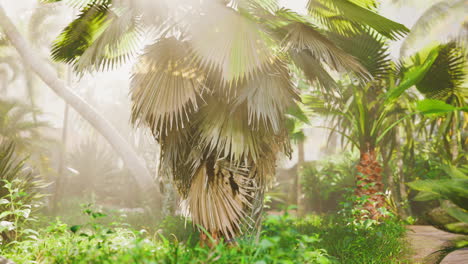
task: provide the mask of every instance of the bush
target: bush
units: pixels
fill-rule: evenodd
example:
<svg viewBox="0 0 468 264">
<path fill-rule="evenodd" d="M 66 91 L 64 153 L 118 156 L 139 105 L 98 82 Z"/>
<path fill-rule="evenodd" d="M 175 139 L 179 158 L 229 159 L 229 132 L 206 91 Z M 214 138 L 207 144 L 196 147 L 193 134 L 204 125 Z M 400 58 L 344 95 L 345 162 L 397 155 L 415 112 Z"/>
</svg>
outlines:
<svg viewBox="0 0 468 264">
<path fill-rule="evenodd" d="M 25 164 L 25 160 L 18 160 L 15 156 L 15 146 L 11 143 L 0 145 L 0 244 L 4 244 L 21 239 L 21 237 L 29 235 L 34 235 L 34 231 L 24 228 L 25 223 L 32 220 L 30 216 L 32 211 L 38 207 L 40 198 L 43 197 L 37 190 L 44 185 L 30 172 L 27 172 L 27 168 Z"/>
<path fill-rule="evenodd" d="M 324 217 L 314 215 L 298 218 L 287 212 L 283 215 L 270 215 L 264 219 L 259 239 L 247 236 L 236 239 L 236 245 L 228 244 L 221 241 L 212 248 L 199 246 L 197 242 L 198 234 L 189 221 L 185 228 L 185 219 L 178 217 L 168 217 L 158 226 L 159 230 L 153 232 L 148 229 L 134 229 L 125 223 L 107 221 L 104 213 L 87 206 L 83 210 L 88 222 L 77 225 L 69 225 L 57 220 L 45 228 L 41 228 L 36 234 L 16 243 L 0 247 L 2 255 L 19 263 L 141 263 L 145 264 L 168 263 L 186 264 L 193 263 L 252 263 L 256 264 L 281 263 L 337 264 L 378 263 L 387 264 L 406 263 L 405 255 L 407 246 L 404 240 L 405 228 L 401 224 L 390 219 L 385 223 L 372 222 L 371 224 L 349 221 L 347 214 Z"/>
<path fill-rule="evenodd" d="M 199 233 L 197 229 L 193 227 L 192 222 L 181 216 L 166 216 L 163 220 L 159 226 L 159 233 L 164 237 L 172 241 L 177 242 L 182 242 L 186 243 L 190 245 L 195 245 L 199 240 Z"/>
<path fill-rule="evenodd" d="M 406 230 L 403 224 L 390 219 L 384 223 L 369 225 L 355 225 L 349 222 L 345 218 L 338 216 L 332 216 L 321 218 L 317 216 L 308 216 L 304 218 L 297 218 L 291 215 L 286 214 L 283 216 L 272 216 L 265 220 L 265 231 L 267 235 L 273 237 L 277 236 L 281 237 L 280 241 L 286 245 L 301 236 L 313 237 L 315 241 L 314 248 L 323 252 L 326 252 L 329 259 L 338 263 L 353 264 L 371 263 L 382 264 L 407 263 L 408 247 L 404 238 Z"/>
<path fill-rule="evenodd" d="M 355 157 L 350 153 L 345 154 L 347 155 L 336 156 L 324 161 L 318 161 L 308 162 L 304 164 L 300 172 L 301 182 L 306 202 L 306 210 L 318 213 L 334 212 L 339 209 L 340 202 L 344 200 L 345 189 L 353 186 L 356 173 L 356 163 L 357 157 Z"/>
<path fill-rule="evenodd" d="M 105 216 L 101 213 L 90 210 L 85 212 L 90 219 L 88 223 L 78 226 L 69 226 L 59 221 L 40 231 L 37 238 L 22 241 L 11 247 L 6 248 L 1 254 L 19 263 L 149 263 L 253 263 L 257 264 L 276 263 L 316 263 L 320 264 L 351 263 L 406 263 L 404 257 L 406 245 L 402 238 L 405 232 L 404 227 L 396 222 L 388 222 L 368 228 L 358 228 L 345 224 L 338 218 L 323 218 L 311 215 L 304 218 L 297 218 L 291 215 L 269 216 L 265 219 L 262 233 L 257 243 L 253 238 L 245 237 L 237 240 L 238 246 L 220 243 L 212 248 L 196 246 L 179 239 L 168 239 L 159 232 L 151 233 L 145 230 L 137 231 L 120 224 L 98 224 L 99 220 Z M 170 233 L 169 229 L 176 227 L 182 222 L 177 223 L 163 232 Z M 167 226 L 170 219 L 165 223 L 161 227 Z"/>
</svg>

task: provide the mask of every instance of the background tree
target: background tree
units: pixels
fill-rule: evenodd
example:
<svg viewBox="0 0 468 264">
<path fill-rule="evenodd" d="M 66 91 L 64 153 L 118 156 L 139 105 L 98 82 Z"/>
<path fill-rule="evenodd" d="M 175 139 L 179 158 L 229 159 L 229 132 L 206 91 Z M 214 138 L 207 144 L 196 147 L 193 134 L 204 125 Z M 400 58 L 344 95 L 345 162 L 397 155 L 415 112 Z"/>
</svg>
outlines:
<svg viewBox="0 0 468 264">
<path fill-rule="evenodd" d="M 0 25 L 9 40 L 28 64 L 37 74 L 54 92 L 65 100 L 80 113 L 99 131 L 100 131 L 121 156 L 124 161 L 131 171 L 142 189 L 145 190 L 154 186 L 152 178 L 134 151 L 115 129 L 91 107 L 73 92 L 67 89 L 65 84 L 57 78 L 55 73 L 47 63 L 43 63 L 34 53 L 19 33 L 2 8 L 0 6 Z"/>
<path fill-rule="evenodd" d="M 367 32 L 362 33 L 354 38 L 349 46 L 349 52 L 357 57 L 368 69 L 374 77 L 373 81 L 364 83 L 342 82 L 342 92 L 327 94 L 319 94 L 323 103 L 318 105 L 317 97 L 313 96 L 309 100 L 311 106 L 325 115 L 331 114 L 335 123 L 331 128 L 333 132 L 339 132 L 347 141 L 360 150 L 361 154 L 361 160 L 358 169 L 356 194 L 361 197 L 370 197 L 370 202 L 366 202 L 364 206 L 372 218 L 379 218 L 380 214 L 377 209 L 385 206 L 384 185 L 382 178 L 382 168 L 378 158 L 381 153 L 387 161 L 392 159 L 395 147 L 395 141 L 402 140 L 395 137 L 392 131 L 398 124 L 409 118 L 411 106 L 406 99 L 402 101 L 401 95 L 412 86 L 429 88 L 433 86 L 427 84 L 427 80 L 441 75 L 448 70 L 454 74 L 453 68 L 455 65 L 459 66 L 459 60 L 464 58 L 461 52 L 455 52 L 457 59 L 453 58 L 451 63 L 446 60 L 446 49 L 453 45 L 444 45 L 438 46 L 426 52 L 422 59 L 419 55 L 419 60 L 413 59 L 413 64 L 408 64 L 404 67 L 392 65 L 388 56 L 385 41 Z M 444 79 L 449 83 L 456 82 L 462 75 L 457 73 L 452 76 Z M 409 138 L 414 136 L 415 130 L 410 130 L 405 133 Z"/>
<path fill-rule="evenodd" d="M 418 48 L 422 48 L 421 45 L 426 46 L 432 41 L 443 42 L 443 43 L 456 40 L 464 42 L 464 45 L 468 44 L 466 41 L 468 34 L 468 21 L 465 14 L 468 12 L 468 1 L 464 0 L 443 0 L 441 1 L 430 1 L 429 4 L 432 4 L 418 19 L 412 27 L 410 33 L 404 41 L 400 49 L 401 56 L 408 56 Z M 427 6 L 426 0 L 424 3 Z"/>
</svg>

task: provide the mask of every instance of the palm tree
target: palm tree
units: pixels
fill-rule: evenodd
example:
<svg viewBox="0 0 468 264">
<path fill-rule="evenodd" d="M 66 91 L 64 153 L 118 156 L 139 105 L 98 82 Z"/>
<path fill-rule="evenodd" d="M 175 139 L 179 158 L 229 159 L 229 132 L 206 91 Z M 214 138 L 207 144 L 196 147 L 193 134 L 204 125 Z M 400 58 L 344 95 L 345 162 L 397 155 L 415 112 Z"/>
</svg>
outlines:
<svg viewBox="0 0 468 264">
<path fill-rule="evenodd" d="M 386 153 L 388 161 L 395 147 L 395 140 L 401 141 L 401 138 L 395 138 L 395 127 L 403 121 L 408 128 L 417 121 L 414 116 L 415 106 L 409 103 L 406 95 L 401 95 L 409 88 L 415 86 L 423 94 L 435 96 L 442 96 L 446 99 L 455 98 L 460 102 L 460 82 L 466 76 L 462 70 L 465 66 L 465 55 L 455 43 L 451 43 L 434 47 L 428 51 L 419 53 L 414 56 L 407 62 L 391 63 L 387 51 L 385 39 L 379 38 L 368 32 L 364 32 L 353 39 L 349 40 L 345 50 L 356 56 L 374 77 L 374 81 L 363 83 L 345 81 L 341 83 L 341 92 L 324 95 L 320 95 L 322 103 L 318 103 L 317 96 L 313 96 L 310 105 L 323 113 L 332 115 L 335 126 L 330 128 L 334 132 L 339 132 L 347 141 L 360 150 L 361 155 L 356 180 L 356 194 L 361 197 L 371 197 L 363 206 L 368 212 L 367 216 L 376 219 L 382 217 L 377 208 L 385 207 L 385 198 L 383 194 L 382 167 L 378 159 L 380 154 Z M 409 138 L 415 136 L 415 132 L 411 130 L 406 133 Z"/>
<path fill-rule="evenodd" d="M 55 60 L 70 63 L 78 73 L 112 68 L 137 52 L 138 37 L 144 32 L 153 37 L 153 42 L 146 46 L 134 67 L 131 88 L 132 106 L 132 122 L 138 126 L 149 126 L 161 147 L 160 173 L 172 176 L 179 192 L 185 200 L 186 211 L 191 216 L 194 223 L 204 228 L 215 240 L 221 237 L 231 239 L 240 234 L 245 226 L 249 226 L 262 207 L 263 193 L 274 173 L 278 153 L 291 154 L 285 114 L 300 101 L 294 82 L 298 75 L 304 75 L 309 84 L 317 81 L 324 88 L 336 85 L 326 69 L 354 72 L 357 79 L 369 78 L 369 74 L 359 62 L 330 40 L 329 33 L 334 32 L 344 38 L 354 34 L 362 28 L 369 28 L 392 39 L 408 31 L 405 27 L 374 13 L 375 1 L 347 1 L 310 0 L 310 15 L 301 15 L 277 6 L 275 1 L 264 0 L 206 1 L 178 2 L 174 4 L 152 1 L 142 8 L 141 1 L 97 1 L 74 1 L 75 5 L 81 8 L 80 14 L 62 33 L 54 44 L 52 54 Z"/>
<path fill-rule="evenodd" d="M 418 19 L 412 27 L 410 33 L 404 41 L 401 47 L 400 52 L 402 56 L 408 55 L 410 50 L 413 49 L 422 43 L 427 43 L 433 40 L 447 42 L 455 40 L 459 40 L 464 41 L 466 46 L 468 44 L 466 40 L 468 36 L 468 22 L 466 14 L 468 11 L 468 0 L 440 0 L 438 1 L 433 1 L 429 7 Z M 424 1 L 424 5 L 427 6 L 428 2 Z M 456 32 L 451 32 L 455 28 Z"/>
<path fill-rule="evenodd" d="M 0 81 L 1 79 L 0 86 L 0 92 L 6 92 L 9 84 L 10 83 L 17 79 L 21 66 L 18 62 L 16 56 L 11 54 L 11 48 L 7 40 L 4 35 L 0 34 Z"/>
<path fill-rule="evenodd" d="M 40 193 L 40 189 L 47 186 L 35 175 L 27 164 L 27 159 L 19 159 L 18 154 L 15 150 L 15 143 L 7 140 L 0 140 L 0 198 L 2 201 L 0 208 L 1 212 L 6 212 L 10 211 L 10 213 L 3 213 L 0 219 L 4 221 L 17 223 L 28 220 L 28 216 L 31 211 L 38 207 L 38 202 L 44 195 Z M 18 238 L 16 229 L 4 228 L 0 229 L 0 239 L 4 241 L 9 242 Z M 11 212 L 11 203 L 18 207 L 15 211 Z M 20 210 L 23 214 L 18 218 Z"/>
<path fill-rule="evenodd" d="M 468 73 L 467 68 L 467 50 L 465 46 L 462 42 L 454 41 L 440 46 L 439 57 L 435 60 L 434 65 L 427 74 L 416 87 L 426 98 L 441 100 L 455 107 L 466 107 L 468 99 L 468 89 L 466 77 Z M 428 125 L 433 128 L 437 127 L 438 138 L 437 142 L 446 159 L 455 165 L 466 163 L 467 159 L 464 153 L 467 149 L 466 142 L 463 140 L 461 132 L 466 128 L 466 116 L 461 112 L 452 112 L 446 115 L 436 118 L 427 118 L 423 125 Z M 421 64 L 421 58 L 415 57 L 413 60 L 416 65 Z"/>
<path fill-rule="evenodd" d="M 0 141 L 8 141 L 14 143 L 18 151 L 23 151 L 29 147 L 33 146 L 34 142 L 44 137 L 40 136 L 40 128 L 46 127 L 48 123 L 42 122 L 33 122 L 33 115 L 38 112 L 38 111 L 28 106 L 12 101 L 0 100 Z"/>
</svg>

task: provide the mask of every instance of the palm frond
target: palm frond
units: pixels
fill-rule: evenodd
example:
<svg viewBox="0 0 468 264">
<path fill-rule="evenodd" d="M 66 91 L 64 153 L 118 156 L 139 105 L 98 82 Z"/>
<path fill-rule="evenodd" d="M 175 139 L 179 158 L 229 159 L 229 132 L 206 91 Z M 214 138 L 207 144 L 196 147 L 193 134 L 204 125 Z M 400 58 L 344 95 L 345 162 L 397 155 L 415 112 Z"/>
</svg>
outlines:
<svg viewBox="0 0 468 264">
<path fill-rule="evenodd" d="M 111 0 L 40 0 L 41 3 L 49 4 L 50 3 L 64 3 L 71 7 L 80 9 L 90 5 L 101 5 L 105 4 L 107 5 L 111 3 L 113 1 Z"/>
<path fill-rule="evenodd" d="M 173 178 L 179 192 L 183 198 L 186 198 L 190 189 L 193 178 L 197 170 L 201 166 L 204 156 L 203 151 L 199 145 L 199 139 L 197 129 L 192 126 L 170 131 L 166 134 L 162 133 L 155 136 L 161 148 L 160 163 L 160 167 L 159 169 L 160 175 L 171 177 Z"/>
<path fill-rule="evenodd" d="M 9 55 L 5 55 L 5 56 L 0 55 L 0 65 L 6 66 L 9 70 L 4 70 L 8 72 L 9 72 L 9 81 L 11 81 L 16 80 L 23 67 L 22 63 L 18 60 L 16 56 Z"/>
<path fill-rule="evenodd" d="M 260 27 L 233 9 L 226 6 L 220 3 L 213 3 L 206 7 L 205 14 L 193 18 L 190 28 L 190 33 L 191 37 L 190 42 L 193 46 L 194 56 L 200 63 L 209 72 L 217 71 L 221 72 L 221 78 L 224 83 L 229 84 L 236 83 L 245 79 L 250 79 L 254 76 L 260 73 L 265 73 L 269 64 L 276 56 L 270 48 L 274 44 L 265 32 L 262 31 Z"/>
<path fill-rule="evenodd" d="M 266 73 L 256 77 L 243 83 L 239 89 L 238 94 L 235 100 L 234 107 L 238 107 L 246 102 L 248 110 L 248 123 L 254 130 L 259 127 L 272 128 L 274 133 L 279 133 L 284 119 L 284 114 L 287 110 L 294 102 L 294 100 L 300 100 L 291 82 L 291 78 L 287 66 L 284 62 L 278 60 L 271 65 L 271 69 Z"/>
<path fill-rule="evenodd" d="M 53 14 L 57 14 L 55 13 L 58 12 L 56 5 L 52 5 L 40 4 L 34 10 L 29 20 L 28 25 L 28 38 L 31 42 L 31 43 L 37 47 L 39 47 L 39 44 L 50 41 L 46 36 L 48 35 L 44 33 L 45 29 L 50 29 L 50 23 L 53 18 Z"/>
<path fill-rule="evenodd" d="M 387 44 L 384 38 L 368 30 L 366 30 L 348 37 L 337 34 L 329 33 L 331 40 L 345 52 L 355 57 L 359 62 L 370 74 L 374 79 L 382 79 L 386 77 L 390 74 L 391 67 L 391 60 L 390 58 Z"/>
<path fill-rule="evenodd" d="M 203 153 L 228 160 L 233 164 L 249 165 L 251 161 L 256 165 L 271 156 L 275 156 L 280 152 L 289 155 L 291 151 L 287 134 L 284 123 L 280 125 L 281 130 L 278 132 L 273 132 L 271 128 L 265 126 L 263 122 L 258 123 L 257 127 L 250 126 L 248 118 L 249 112 L 247 103 L 237 106 L 233 104 L 228 104 L 223 100 L 216 99 L 217 96 L 206 98 L 207 107 L 202 107 L 196 115 L 193 126 L 198 131 L 195 135 L 195 146 L 199 146 Z M 284 122 L 284 116 L 281 121 Z M 263 178 L 263 175 L 258 176 Z"/>
<path fill-rule="evenodd" d="M 39 189 L 44 187 L 47 185 L 35 175 L 31 171 L 26 165 L 26 159 L 19 158 L 16 152 L 16 147 L 13 142 L 5 140 L 0 140 L 0 198 L 7 198 L 8 190 L 4 187 L 5 182 L 14 183 L 14 187 L 26 192 L 25 194 L 18 197 L 21 203 L 27 204 L 42 197 L 43 197 Z M 5 211 L 4 205 L 0 205 L 0 210 Z"/>
<path fill-rule="evenodd" d="M 247 10 L 251 13 L 255 13 L 260 10 L 264 10 L 268 11 L 272 13 L 279 9 L 278 1 L 276 0 L 232 0 L 230 4 L 228 5 L 232 6 L 237 7 L 237 9 L 243 10 L 241 9 Z"/>
<path fill-rule="evenodd" d="M 47 126 L 48 124 L 44 122 L 36 122 L 32 121 L 31 115 L 38 111 L 28 106 L 20 104 L 14 101 L 10 101 L 0 100 L 0 140 L 7 140 L 15 144 L 17 150 L 23 150 L 27 146 L 31 146 L 33 139 L 37 138 L 39 134 L 39 129 Z"/>
<path fill-rule="evenodd" d="M 360 29 L 360 25 L 364 25 L 373 29 L 390 39 L 397 39 L 410 31 L 404 26 L 379 15 L 368 9 L 372 3 L 368 2 L 344 0 L 309 0 L 307 7 L 310 13 L 330 29 L 340 33 L 353 32 L 358 32 Z"/>
<path fill-rule="evenodd" d="M 104 2 L 101 4 L 91 4 L 84 8 L 81 13 L 61 34 L 55 42 L 52 49 L 52 55 L 55 60 L 73 64 L 75 71 L 79 73 L 89 72 L 97 70 L 111 70 L 124 63 L 136 53 L 141 36 L 141 30 L 136 19 L 131 11 L 125 10 L 114 10 L 110 8 L 110 4 Z"/>
<path fill-rule="evenodd" d="M 468 211 L 468 179 L 455 179 L 433 180 L 422 180 L 414 181 L 407 184 L 413 189 L 424 192 L 429 192 L 439 196 L 445 199 L 448 199 L 458 206 Z"/>
<path fill-rule="evenodd" d="M 304 17 L 285 9 L 280 9 L 276 14 L 284 20 L 280 23 L 284 25 L 278 29 L 283 37 L 282 38 L 282 46 L 290 51 L 299 52 L 305 50 L 310 51 L 311 55 L 318 60 L 323 62 L 333 69 L 339 71 L 350 70 L 356 73 L 357 75 L 365 78 L 368 73 L 353 56 L 345 52 L 323 34 L 312 24 Z"/>
<path fill-rule="evenodd" d="M 154 44 L 147 46 L 134 68 L 131 85 L 131 92 L 133 104 L 132 113 L 132 123 L 138 123 L 141 121 L 145 122 L 154 132 L 165 133 L 173 128 L 183 127 L 184 123 L 188 118 L 188 113 L 198 108 L 198 98 L 204 89 L 205 74 L 195 63 L 191 62 L 191 46 L 185 41 L 181 41 L 173 37 L 169 38 L 157 40 Z"/>
<path fill-rule="evenodd" d="M 467 92 L 465 88 L 461 88 L 466 77 L 467 69 L 466 50 L 454 42 L 452 42 L 441 46 L 439 53 L 439 55 L 424 77 L 416 86 L 420 92 L 424 93 L 428 97 L 445 100 L 453 96 L 467 97 Z"/>
<path fill-rule="evenodd" d="M 317 83 L 319 88 L 323 91 L 328 90 L 335 90 L 338 86 L 338 85 L 332 76 L 328 72 L 324 67 L 321 62 L 314 57 L 308 50 L 304 50 L 299 52 L 294 51 L 290 51 L 289 53 L 294 64 L 298 69 L 300 69 L 310 84 L 314 84 Z"/>
<path fill-rule="evenodd" d="M 170 3 L 173 1 L 169 1 L 141 0 L 113 0 L 112 4 L 114 8 L 118 9 L 122 9 L 132 14 L 133 16 L 138 17 L 142 24 L 146 26 L 154 27 L 158 27 L 159 25 L 173 16 L 173 12 L 169 5 L 177 5 L 177 7 L 182 6 L 193 4 L 195 2 L 187 3 L 182 2 L 184 1 L 179 1 L 176 3 Z"/>
<path fill-rule="evenodd" d="M 468 6 L 468 0 L 449 0 L 447 1 L 441 1 L 433 5 L 427 10 L 422 14 L 412 27 L 410 32 L 404 41 L 401 47 L 400 53 L 405 56 L 409 49 L 419 40 L 427 36 L 436 25 L 444 23 L 447 17 L 454 16 L 454 13 L 466 14 Z"/>
<path fill-rule="evenodd" d="M 191 217 L 193 222 L 203 227 L 213 236 L 223 236 L 228 239 L 232 239 L 240 234 L 242 230 L 242 224 L 249 221 L 246 211 L 252 208 L 251 199 L 252 194 L 255 190 L 252 186 L 252 178 L 249 177 L 249 170 L 236 170 L 229 167 L 223 167 L 222 163 L 218 163 L 214 168 L 210 168 L 208 164 L 203 164 L 197 171 L 193 179 L 189 193 L 187 197 L 185 212 Z M 215 177 L 212 181 L 209 177 Z"/>
<path fill-rule="evenodd" d="M 56 61 L 64 62 L 72 64 L 76 63 L 86 50 L 92 43 L 100 32 L 102 32 L 107 26 L 107 18 L 109 14 L 109 8 L 108 4 L 96 5 L 92 4 L 85 7 L 74 21 L 69 24 L 62 32 L 53 44 L 51 54 L 53 59 Z"/>
<path fill-rule="evenodd" d="M 122 12 L 122 14 L 111 12 L 108 17 L 109 26 L 96 38 L 75 63 L 74 67 L 76 72 L 83 73 L 84 71 L 103 70 L 111 70 L 129 60 L 137 51 L 141 37 L 141 30 L 136 19 L 132 15 L 130 12 Z"/>
</svg>

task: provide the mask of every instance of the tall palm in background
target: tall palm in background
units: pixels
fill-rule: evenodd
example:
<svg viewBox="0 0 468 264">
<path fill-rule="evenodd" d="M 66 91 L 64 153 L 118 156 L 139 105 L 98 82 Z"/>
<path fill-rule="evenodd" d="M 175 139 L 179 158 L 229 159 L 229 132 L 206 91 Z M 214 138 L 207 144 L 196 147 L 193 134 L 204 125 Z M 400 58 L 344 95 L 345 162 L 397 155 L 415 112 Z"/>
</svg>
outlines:
<svg viewBox="0 0 468 264">
<path fill-rule="evenodd" d="M 406 92 L 409 88 L 415 86 L 424 95 L 459 103 L 456 107 L 462 107 L 466 101 L 461 82 L 467 75 L 463 70 L 466 66 L 465 51 L 455 42 L 434 47 L 415 55 L 411 59 L 396 63 L 392 63 L 388 54 L 386 40 L 369 32 L 365 31 L 351 39 L 347 39 L 344 49 L 355 56 L 368 70 L 374 77 L 372 81 L 364 83 L 356 83 L 351 80 L 340 82 L 341 92 L 313 94 L 307 98 L 307 104 L 320 113 L 332 116 L 332 132 L 339 132 L 349 142 L 360 151 L 361 155 L 356 180 L 356 194 L 360 197 L 370 197 L 368 202 L 364 203 L 363 208 L 369 217 L 376 219 L 382 215 L 378 208 L 385 207 L 384 184 L 382 177 L 382 166 L 379 158 L 382 154 L 385 161 L 390 159 L 400 141 L 404 140 L 403 135 L 410 139 L 416 135 L 415 123 L 422 119 L 411 115 L 416 111 L 414 102 L 417 98 Z M 401 128 L 399 133 L 395 128 L 400 124 L 405 124 Z M 337 43 L 341 42 L 338 37 Z"/>
<path fill-rule="evenodd" d="M 231 239 L 241 233 L 243 228 L 249 225 L 262 206 L 262 195 L 274 173 L 278 153 L 289 155 L 291 151 L 286 123 L 287 109 L 296 108 L 299 98 L 295 84 L 300 77 L 324 90 L 338 87 L 329 73 L 329 69 L 339 72 L 347 71 L 355 73 L 352 78 L 358 82 L 372 78 L 360 62 L 331 40 L 331 34 L 349 38 L 366 28 L 378 34 L 393 39 L 407 32 L 406 27 L 375 14 L 376 2 L 371 0 L 311 0 L 308 4 L 309 15 L 301 15 L 280 7 L 273 0 L 199 1 L 122 1 L 98 0 L 93 1 L 70 1 L 74 6 L 81 9 L 80 14 L 62 33 L 55 42 L 52 51 L 54 59 L 72 64 L 77 72 L 111 69 L 137 52 L 139 39 L 144 31 L 149 43 L 134 66 L 131 88 L 132 107 L 132 122 L 138 126 L 149 126 L 161 147 L 160 172 L 172 176 L 194 223 L 206 229 L 215 239 L 221 236 Z"/>
<path fill-rule="evenodd" d="M 22 152 L 29 148 L 40 146 L 40 140 L 46 139 L 40 133 L 40 129 L 49 126 L 44 122 L 35 122 L 32 120 L 32 116 L 39 111 L 19 102 L 4 100 L 0 100 L 0 142 L 3 141 L 13 142 L 15 144 L 17 151 Z"/>
<path fill-rule="evenodd" d="M 8 92 L 8 86 L 12 86 L 15 80 L 20 79 L 19 76 L 24 77 L 25 81 L 25 94 L 28 98 L 32 108 L 36 108 L 35 99 L 35 85 L 37 81 L 36 77 L 31 69 L 27 66 L 25 62 L 14 49 L 14 48 L 2 34 L 0 34 L 0 75 L 5 76 L 2 79 L 3 84 L 0 84 L 0 89 L 4 92 Z M 57 28 L 58 26 L 53 24 L 57 18 L 53 16 L 57 14 L 55 9 L 45 5 L 40 5 L 34 9 L 25 26 L 21 27 L 21 30 L 33 46 L 39 50 L 38 55 L 43 58 L 47 58 L 50 42 L 53 37 L 51 33 L 49 33 L 53 27 Z M 34 122 L 37 120 L 35 113 L 33 113 Z M 15 91 L 17 94 L 17 89 Z"/>
<path fill-rule="evenodd" d="M 78 112 L 98 131 L 99 131 L 112 146 L 122 159 L 141 189 L 148 193 L 154 194 L 154 180 L 134 150 L 116 129 L 91 106 L 79 96 L 68 88 L 64 82 L 57 77 L 57 72 L 53 69 L 45 62 L 38 57 L 30 45 L 26 41 L 12 21 L 6 14 L 2 6 L 0 4 L 0 25 L 3 32 L 12 45 L 16 49 L 27 64 L 53 91 L 58 96 L 73 107 Z"/>
<path fill-rule="evenodd" d="M 410 33 L 401 46 L 400 52 L 402 56 L 407 56 L 421 47 L 421 44 L 426 45 L 432 41 L 447 42 L 455 40 L 464 42 L 464 45 L 467 45 L 468 33 L 468 16 L 466 15 L 468 12 L 468 0 L 440 0 L 438 1 L 424 1 L 424 6 L 431 4 L 427 9 L 418 19 L 412 27 Z"/>
<path fill-rule="evenodd" d="M 17 79 L 18 73 L 21 67 L 17 60 L 16 60 L 15 56 L 12 56 L 10 50 L 10 46 L 7 40 L 4 35 L 0 34 L 0 92 L 6 92 L 8 87 L 10 83 Z"/>
<path fill-rule="evenodd" d="M 467 68 L 468 55 L 466 47 L 463 42 L 454 41 L 440 46 L 439 55 L 428 73 L 416 87 L 423 94 L 425 98 L 440 100 L 455 107 L 465 107 L 468 102 L 468 73 Z M 460 111 L 456 111 L 434 118 L 427 118 L 425 124 L 436 130 L 438 134 L 437 140 L 441 152 L 447 161 L 455 165 L 465 164 L 468 160 L 464 154 L 467 150 L 466 136 L 461 132 L 466 130 L 466 114 Z M 421 64 L 422 57 L 417 56 L 412 59 L 416 65 Z"/>
</svg>

